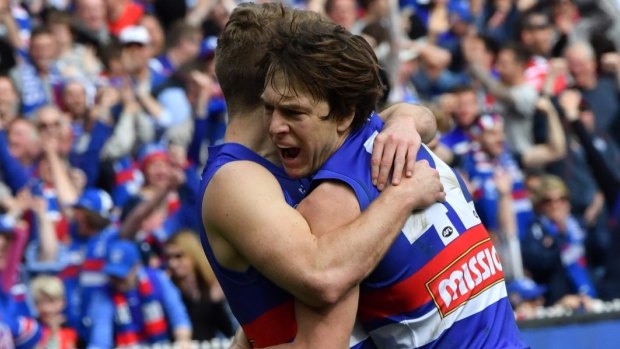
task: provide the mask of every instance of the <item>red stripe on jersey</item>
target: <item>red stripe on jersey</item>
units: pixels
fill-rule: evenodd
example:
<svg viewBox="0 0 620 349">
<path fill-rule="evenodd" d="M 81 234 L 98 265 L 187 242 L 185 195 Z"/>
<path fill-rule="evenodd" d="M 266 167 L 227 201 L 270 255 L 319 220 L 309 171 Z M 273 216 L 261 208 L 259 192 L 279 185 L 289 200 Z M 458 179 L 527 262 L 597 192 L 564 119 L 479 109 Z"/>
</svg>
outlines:
<svg viewBox="0 0 620 349">
<path fill-rule="evenodd" d="M 293 300 L 289 300 L 263 314 L 250 323 L 241 325 L 252 348 L 261 348 L 290 342 L 295 338 L 297 330 L 297 325 L 295 317 L 294 306 Z"/>
<path fill-rule="evenodd" d="M 83 270 L 88 271 L 100 271 L 103 269 L 105 262 L 103 259 L 87 259 L 86 261 L 85 259 L 83 266 Z"/>
<path fill-rule="evenodd" d="M 479 280 L 479 284 L 475 284 L 468 297 L 456 297 L 463 302 L 441 302 L 446 296 L 445 290 L 447 286 L 453 287 L 454 282 L 458 283 L 457 287 L 461 287 L 461 283 L 455 281 L 450 283 L 450 277 L 455 270 L 462 267 L 462 263 L 457 263 L 463 260 L 469 261 L 471 258 L 475 258 L 480 249 L 492 247 L 488 233 L 481 223 L 464 233 L 448 245 L 422 268 L 407 278 L 391 286 L 369 292 L 364 290 L 360 296 L 359 315 L 363 321 L 367 321 L 413 311 L 417 308 L 433 300 L 444 317 L 449 311 L 456 310 L 455 306 L 463 304 L 466 300 L 481 292 L 482 283 L 487 288 L 488 280 Z M 495 268 L 495 275 L 500 274 L 498 279 L 503 279 L 503 274 Z M 494 277 L 492 283 L 497 281 Z"/>
</svg>

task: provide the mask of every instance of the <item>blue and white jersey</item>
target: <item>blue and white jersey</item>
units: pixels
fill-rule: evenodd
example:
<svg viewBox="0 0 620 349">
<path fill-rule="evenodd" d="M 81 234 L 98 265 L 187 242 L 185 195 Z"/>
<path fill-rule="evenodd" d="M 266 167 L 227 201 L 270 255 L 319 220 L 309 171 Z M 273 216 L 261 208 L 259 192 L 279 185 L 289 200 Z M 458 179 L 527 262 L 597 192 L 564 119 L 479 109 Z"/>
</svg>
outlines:
<svg viewBox="0 0 620 349">
<path fill-rule="evenodd" d="M 378 348 L 521 348 L 528 347 L 521 341 L 508 298 L 500 260 L 485 228 L 482 224 L 461 178 L 423 145 L 418 152 L 417 160 L 425 159 L 438 171 L 447 196 L 446 202 L 434 204 L 425 209 L 414 212 L 407 221 L 402 231 L 377 267 L 361 284 L 358 317 Z M 373 114 L 363 128 L 352 133 L 339 150 L 334 153 L 312 179 L 312 187 L 325 180 L 342 181 L 352 188 L 363 211 L 380 194 L 371 181 L 370 161 L 374 138 L 383 127 L 383 122 Z"/>
</svg>

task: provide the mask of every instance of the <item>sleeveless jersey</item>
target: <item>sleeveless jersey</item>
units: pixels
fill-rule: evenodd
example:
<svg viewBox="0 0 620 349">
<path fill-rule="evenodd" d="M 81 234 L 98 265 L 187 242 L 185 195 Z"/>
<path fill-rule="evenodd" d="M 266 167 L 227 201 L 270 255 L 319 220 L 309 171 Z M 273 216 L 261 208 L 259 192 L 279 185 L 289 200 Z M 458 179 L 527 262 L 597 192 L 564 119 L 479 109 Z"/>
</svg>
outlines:
<svg viewBox="0 0 620 349">
<path fill-rule="evenodd" d="M 377 346 L 383 348 L 525 348 L 525 344 L 521 342 L 507 294 L 500 261 L 487 232 L 476 213 L 471 199 L 460 176 L 422 145 L 418 153 L 418 160 L 425 159 L 438 171 L 447 196 L 446 203 L 437 203 L 412 214 L 392 246 L 377 267 L 361 284 L 358 317 Z M 383 122 L 374 114 L 362 129 L 351 134 L 340 149 L 334 153 L 312 179 L 311 187 L 325 180 L 337 180 L 348 184 L 354 192 L 363 211 L 380 193 L 371 183 L 370 160 L 374 138 L 383 126 Z"/>
<path fill-rule="evenodd" d="M 297 327 L 294 310 L 294 297 L 277 286 L 252 267 L 244 272 L 233 271 L 220 265 L 216 259 L 203 229 L 201 236 L 203 247 L 216 276 L 224 291 L 232 311 L 239 322 L 253 347 L 265 347 L 290 342 L 295 338 Z M 305 186 L 303 181 L 288 178 L 282 168 L 275 165 L 242 145 L 234 143 L 226 143 L 209 148 L 209 157 L 202 176 L 200 191 L 202 198 L 208 184 L 219 168 L 230 162 L 237 161 L 251 161 L 262 165 L 275 176 L 283 189 L 284 195 L 288 204 L 295 207 L 305 194 Z"/>
</svg>

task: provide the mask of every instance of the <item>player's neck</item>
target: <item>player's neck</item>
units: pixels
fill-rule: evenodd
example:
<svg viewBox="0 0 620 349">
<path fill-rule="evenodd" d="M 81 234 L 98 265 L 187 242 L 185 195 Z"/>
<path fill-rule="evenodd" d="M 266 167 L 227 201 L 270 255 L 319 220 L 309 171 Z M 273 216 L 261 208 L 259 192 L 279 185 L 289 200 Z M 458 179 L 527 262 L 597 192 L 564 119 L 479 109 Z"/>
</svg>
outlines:
<svg viewBox="0 0 620 349">
<path fill-rule="evenodd" d="M 224 139 L 225 142 L 230 143 L 238 143 L 243 145 L 272 162 L 279 165 L 280 161 L 275 148 L 269 137 L 265 125 L 262 124 L 262 116 L 257 116 L 255 117 L 231 117 L 229 121 Z M 262 113 L 262 108 L 260 112 Z"/>
</svg>

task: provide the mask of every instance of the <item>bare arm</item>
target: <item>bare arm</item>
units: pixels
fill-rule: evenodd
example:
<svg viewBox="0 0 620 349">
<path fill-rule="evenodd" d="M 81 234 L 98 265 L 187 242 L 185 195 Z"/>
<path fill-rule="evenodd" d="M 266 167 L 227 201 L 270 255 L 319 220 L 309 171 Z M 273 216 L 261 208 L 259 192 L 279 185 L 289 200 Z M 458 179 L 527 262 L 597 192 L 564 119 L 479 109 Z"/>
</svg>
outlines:
<svg viewBox="0 0 620 349">
<path fill-rule="evenodd" d="M 48 206 L 46 198 L 38 197 L 32 197 L 32 206 L 38 223 L 39 233 L 39 245 L 40 247 L 38 256 L 39 262 L 47 262 L 56 260 L 58 253 L 58 242 L 53 223 L 47 215 Z"/>
<path fill-rule="evenodd" d="M 566 150 L 566 139 L 565 132 L 563 128 L 558 114 L 548 97 L 540 97 L 537 105 L 538 109 L 544 112 L 547 117 L 549 128 L 549 133 L 547 142 L 543 144 L 534 145 L 523 154 L 522 161 L 526 168 L 544 166 L 550 162 L 558 160 L 565 156 Z"/>
<path fill-rule="evenodd" d="M 315 236 L 302 216 L 285 202 L 279 184 L 267 170 L 255 163 L 241 161 L 228 164 L 219 170 L 210 183 L 203 198 L 203 222 L 218 261 L 228 268 L 245 271 L 250 264 L 275 283 L 293 294 L 297 299 L 311 306 L 321 306 L 332 305 L 365 277 L 378 262 L 400 230 L 413 207 L 422 207 L 444 198 L 437 172 L 429 168 L 426 162 L 417 163 L 413 178 L 404 180 L 402 186 L 389 186 L 358 219 L 328 234 Z M 336 197 L 333 201 L 337 208 L 342 202 Z"/>
<path fill-rule="evenodd" d="M 57 193 L 59 202 L 64 206 L 73 204 L 78 198 L 79 194 L 71 179 L 68 164 L 61 159 L 57 152 L 58 146 L 58 140 L 54 137 L 48 136 L 42 140 L 44 140 L 44 147 L 45 155 L 49 163 L 51 172 L 52 173 L 53 183 Z"/>
<path fill-rule="evenodd" d="M 509 89 L 503 86 L 487 71 L 477 63 L 473 62 L 469 64 L 469 68 L 471 73 L 475 79 L 481 82 L 483 86 L 487 89 L 489 93 L 499 100 L 505 103 L 512 108 L 515 106 L 516 102 L 513 95 L 511 94 Z"/>
</svg>

